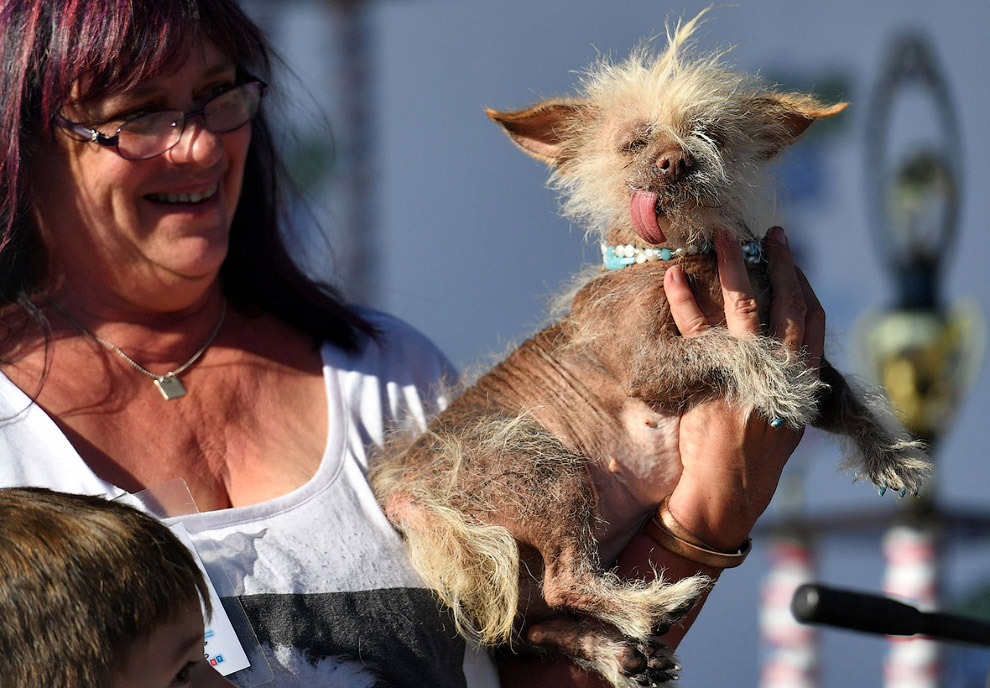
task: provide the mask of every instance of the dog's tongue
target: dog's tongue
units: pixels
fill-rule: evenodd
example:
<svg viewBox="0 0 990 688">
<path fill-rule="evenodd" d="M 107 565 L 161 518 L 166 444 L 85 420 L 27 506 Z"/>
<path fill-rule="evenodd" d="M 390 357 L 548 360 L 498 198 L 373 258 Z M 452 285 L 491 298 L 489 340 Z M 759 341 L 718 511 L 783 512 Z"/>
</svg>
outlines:
<svg viewBox="0 0 990 688">
<path fill-rule="evenodd" d="M 641 238 L 652 244 L 660 244 L 665 242 L 666 238 L 658 224 L 655 207 L 658 199 L 658 194 L 644 191 L 637 191 L 632 194 L 630 202 L 631 221 L 634 229 Z"/>
</svg>

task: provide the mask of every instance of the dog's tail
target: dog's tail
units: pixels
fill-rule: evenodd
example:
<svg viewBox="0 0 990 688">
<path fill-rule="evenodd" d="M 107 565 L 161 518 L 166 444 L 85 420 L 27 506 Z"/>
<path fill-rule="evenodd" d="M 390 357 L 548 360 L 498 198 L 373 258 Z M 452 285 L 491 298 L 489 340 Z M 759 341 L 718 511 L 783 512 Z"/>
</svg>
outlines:
<svg viewBox="0 0 990 688">
<path fill-rule="evenodd" d="M 390 520 L 406 540 L 412 565 L 424 581 L 452 611 L 458 633 L 475 638 L 484 645 L 494 645 L 510 640 L 518 605 L 519 589 L 519 554 L 515 539 L 504 527 L 480 523 L 455 509 L 434 503 L 423 497 L 406 492 L 394 492 L 386 499 L 385 510 Z"/>
</svg>

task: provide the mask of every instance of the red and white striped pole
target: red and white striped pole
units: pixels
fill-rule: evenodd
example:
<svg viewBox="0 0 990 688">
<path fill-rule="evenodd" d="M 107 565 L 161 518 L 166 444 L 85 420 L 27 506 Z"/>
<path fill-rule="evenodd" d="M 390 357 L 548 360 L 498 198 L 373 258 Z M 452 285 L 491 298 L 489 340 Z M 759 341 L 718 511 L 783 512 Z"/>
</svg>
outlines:
<svg viewBox="0 0 990 688">
<path fill-rule="evenodd" d="M 816 688 L 819 684 L 817 634 L 811 627 L 799 623 L 791 613 L 791 600 L 796 589 L 801 585 L 814 579 L 813 558 L 810 548 L 802 538 L 791 536 L 778 536 L 769 543 L 770 566 L 761 590 L 760 633 L 763 651 L 760 681 L 760 688 Z"/>
<path fill-rule="evenodd" d="M 886 563 L 884 590 L 886 594 L 917 606 L 921 611 L 930 611 L 936 608 L 938 595 L 936 530 L 931 526 L 904 525 L 892 526 L 884 536 L 883 547 Z M 884 668 L 884 688 L 937 688 L 939 677 L 939 661 L 938 644 L 930 639 L 917 637 L 890 637 Z"/>
</svg>

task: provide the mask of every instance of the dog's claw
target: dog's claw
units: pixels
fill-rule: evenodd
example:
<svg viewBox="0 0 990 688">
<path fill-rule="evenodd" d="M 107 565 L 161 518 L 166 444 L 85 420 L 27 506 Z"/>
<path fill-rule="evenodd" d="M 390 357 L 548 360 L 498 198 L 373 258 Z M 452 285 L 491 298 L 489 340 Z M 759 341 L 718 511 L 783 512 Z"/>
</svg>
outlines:
<svg viewBox="0 0 990 688">
<path fill-rule="evenodd" d="M 877 487 L 877 492 L 880 497 L 884 496 L 887 490 L 887 486 L 886 485 L 882 485 Z"/>
<path fill-rule="evenodd" d="M 656 625 L 652 630 L 652 634 L 655 636 L 662 636 L 667 634 L 672 628 L 672 624 L 668 623 L 662 623 Z"/>
<path fill-rule="evenodd" d="M 651 676 L 644 676 L 637 677 L 636 681 L 637 685 L 648 686 L 652 688 L 658 688 L 663 683 L 670 681 L 676 681 L 679 677 L 675 674 L 664 672 L 659 672 Z"/>
</svg>

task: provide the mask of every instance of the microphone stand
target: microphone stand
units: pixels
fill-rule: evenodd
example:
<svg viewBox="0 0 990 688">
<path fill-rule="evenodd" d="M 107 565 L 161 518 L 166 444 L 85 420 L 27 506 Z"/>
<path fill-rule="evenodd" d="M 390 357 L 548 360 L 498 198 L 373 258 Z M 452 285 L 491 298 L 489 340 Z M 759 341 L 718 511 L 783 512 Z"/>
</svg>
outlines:
<svg viewBox="0 0 990 688">
<path fill-rule="evenodd" d="M 796 589 L 791 602 L 791 610 L 796 619 L 802 623 L 827 625 L 881 635 L 896 636 L 924 635 L 935 640 L 956 641 L 990 647 L 990 622 L 939 612 L 923 612 L 912 606 L 883 596 L 833 588 L 809 582 Z M 990 688 L 990 672 L 988 672 L 986 687 Z"/>
</svg>

